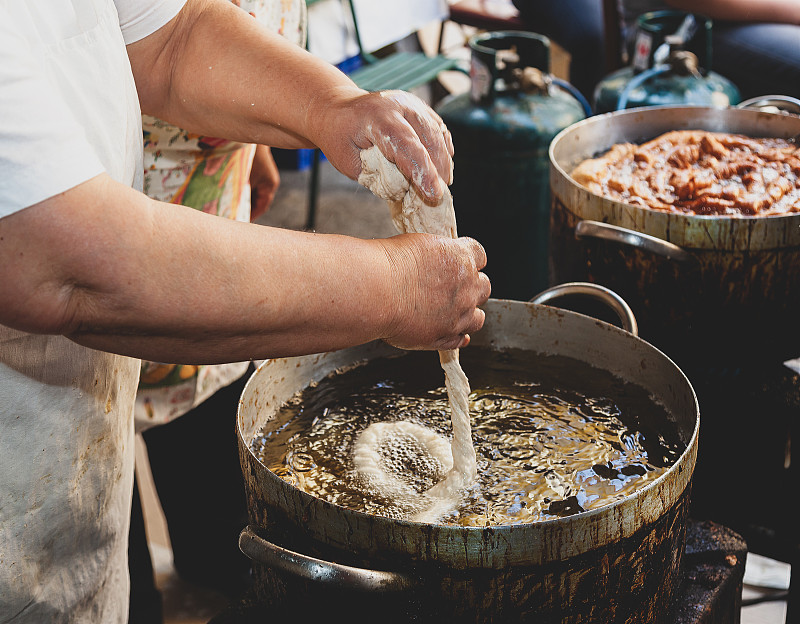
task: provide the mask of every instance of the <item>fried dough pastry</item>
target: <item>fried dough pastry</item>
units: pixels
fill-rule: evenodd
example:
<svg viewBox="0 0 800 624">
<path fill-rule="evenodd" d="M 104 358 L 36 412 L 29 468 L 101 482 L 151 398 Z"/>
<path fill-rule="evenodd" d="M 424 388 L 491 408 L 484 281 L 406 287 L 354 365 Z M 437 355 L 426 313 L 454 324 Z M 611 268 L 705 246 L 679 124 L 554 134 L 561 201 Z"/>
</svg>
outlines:
<svg viewBox="0 0 800 624">
<path fill-rule="evenodd" d="M 618 201 L 658 210 L 688 214 L 726 216 L 766 216 L 800 212 L 800 148 L 791 140 L 771 138 L 751 138 L 741 135 L 694 130 L 669 132 L 640 145 L 625 143 L 615 145 L 602 156 L 584 161 L 571 174 L 575 181 L 596 194 Z"/>
</svg>

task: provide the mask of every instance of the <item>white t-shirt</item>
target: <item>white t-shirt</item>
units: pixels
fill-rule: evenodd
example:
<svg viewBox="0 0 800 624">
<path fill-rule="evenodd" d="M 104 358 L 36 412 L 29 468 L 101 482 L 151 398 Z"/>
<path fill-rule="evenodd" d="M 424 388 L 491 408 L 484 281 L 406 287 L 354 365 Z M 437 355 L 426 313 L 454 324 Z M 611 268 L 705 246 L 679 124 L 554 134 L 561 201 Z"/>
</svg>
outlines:
<svg viewBox="0 0 800 624">
<path fill-rule="evenodd" d="M 0 325 L 0 623 L 126 623 L 128 610 L 127 538 L 134 467 L 133 408 L 140 360 L 89 350 L 61 336 L 32 335 Z M 141 114 L 125 45 L 157 29 L 176 15 L 185 0 L 0 0 L 0 219 L 105 172 L 119 182 L 137 186 L 142 180 Z M 15 278 L 0 267 L 0 284 Z"/>
<path fill-rule="evenodd" d="M 127 45 L 155 31 L 178 13 L 186 0 L 105 0 L 101 2 L 82 0 L 55 0 L 44 2 L 5 0 L 0 3 L 0 83 L 2 90 L 0 101 L 0 218 L 62 192 L 105 171 L 119 181 L 141 188 L 141 130 L 136 140 L 139 151 L 131 156 L 139 161 L 133 173 L 125 172 L 126 162 L 118 162 L 121 130 L 126 139 L 137 134 L 134 128 L 108 122 L 101 124 L 93 117 L 97 100 L 104 102 L 100 108 L 106 116 L 126 114 L 127 102 L 115 102 L 113 85 L 120 77 L 109 74 L 108 59 L 101 50 L 105 43 L 97 37 L 97 26 L 104 10 L 117 10 L 121 40 Z M 78 69 L 84 80 L 76 84 L 69 64 L 76 50 L 97 48 L 97 56 L 91 64 Z M 95 87 L 94 92 L 87 92 L 86 85 Z"/>
</svg>

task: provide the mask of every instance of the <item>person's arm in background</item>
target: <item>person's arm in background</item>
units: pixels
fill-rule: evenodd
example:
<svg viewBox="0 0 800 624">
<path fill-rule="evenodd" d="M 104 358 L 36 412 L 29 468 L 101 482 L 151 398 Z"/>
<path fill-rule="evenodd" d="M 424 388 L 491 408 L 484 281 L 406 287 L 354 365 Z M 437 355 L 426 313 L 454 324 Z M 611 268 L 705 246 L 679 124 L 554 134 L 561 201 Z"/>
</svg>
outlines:
<svg viewBox="0 0 800 624">
<path fill-rule="evenodd" d="M 800 25 L 800 1 L 796 0 L 666 0 L 667 4 L 677 9 L 721 20 L 734 21 L 785 23 Z"/>
<path fill-rule="evenodd" d="M 269 147 L 264 145 L 256 145 L 249 181 L 251 189 L 251 196 L 250 221 L 253 222 L 268 211 L 273 201 L 280 184 L 280 171 Z"/>
</svg>

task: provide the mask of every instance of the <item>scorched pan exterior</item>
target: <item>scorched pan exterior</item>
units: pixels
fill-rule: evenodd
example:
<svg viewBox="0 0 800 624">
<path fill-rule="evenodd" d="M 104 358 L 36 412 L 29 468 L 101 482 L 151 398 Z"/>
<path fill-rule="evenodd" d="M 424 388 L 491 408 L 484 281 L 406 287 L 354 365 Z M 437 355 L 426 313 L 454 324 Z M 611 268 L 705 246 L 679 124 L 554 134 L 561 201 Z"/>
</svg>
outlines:
<svg viewBox="0 0 800 624">
<path fill-rule="evenodd" d="M 546 355 L 562 355 L 580 360 L 646 388 L 666 408 L 687 448 L 668 472 L 627 498 L 597 510 L 538 523 L 478 528 L 400 521 L 347 510 L 314 497 L 288 484 L 264 467 L 249 448 L 252 439 L 291 396 L 335 370 L 398 352 L 381 342 L 327 354 L 266 361 L 252 376 L 243 393 L 237 419 L 241 460 L 249 503 L 250 525 L 241 533 L 240 546 L 254 561 L 257 591 L 271 604 L 301 604 L 304 613 L 351 617 L 351 621 L 519 622 L 568 624 L 658 622 L 666 618 L 671 598 L 679 582 L 679 568 L 684 545 L 691 481 L 697 453 L 698 407 L 694 391 L 680 369 L 659 350 L 622 329 L 573 312 L 538 304 L 492 299 L 485 306 L 487 317 L 484 329 L 473 336 L 473 344 L 497 349 L 518 348 Z"/>
<path fill-rule="evenodd" d="M 626 110 L 600 115 L 574 124 L 557 135 L 550 146 L 551 188 L 550 282 L 587 281 L 607 286 L 627 301 L 640 323 L 640 335 L 684 365 L 684 358 L 705 359 L 716 362 L 758 357 L 789 358 L 800 352 L 800 331 L 796 322 L 800 308 L 800 213 L 758 217 L 703 216 L 671 213 L 628 204 L 596 195 L 572 180 L 570 173 L 583 159 L 595 157 L 619 142 L 640 143 L 672 130 L 695 129 L 743 134 L 748 136 L 790 138 L 800 133 L 800 116 L 740 108 L 656 107 Z"/>
</svg>

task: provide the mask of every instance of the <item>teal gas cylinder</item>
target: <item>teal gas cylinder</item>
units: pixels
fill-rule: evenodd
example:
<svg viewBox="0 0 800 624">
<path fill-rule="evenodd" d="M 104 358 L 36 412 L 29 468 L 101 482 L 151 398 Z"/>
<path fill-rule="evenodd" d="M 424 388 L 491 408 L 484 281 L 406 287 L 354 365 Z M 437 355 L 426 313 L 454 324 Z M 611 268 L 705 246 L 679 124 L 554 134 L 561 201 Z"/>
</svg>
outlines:
<svg viewBox="0 0 800 624">
<path fill-rule="evenodd" d="M 717 73 L 704 69 L 711 66 L 712 53 L 711 38 L 712 20 L 679 11 L 668 11 L 644 13 L 637 20 L 636 35 L 631 65 L 611 73 L 597 84 L 594 95 L 594 112 L 602 113 L 642 106 L 689 105 L 724 107 L 739 104 L 740 92 L 732 82 Z"/>
<path fill-rule="evenodd" d="M 532 33 L 514 31 L 485 33 L 471 38 L 470 92 L 445 98 L 436 109 L 451 131 L 455 148 L 452 190 L 459 234 L 476 238 L 487 250 L 488 264 L 485 271 L 492 281 L 492 297 L 527 300 L 548 286 L 548 242 L 550 202 L 548 149 L 551 141 L 561 130 L 587 116 L 589 103 L 570 85 L 549 75 L 550 41 L 545 37 Z"/>
</svg>

